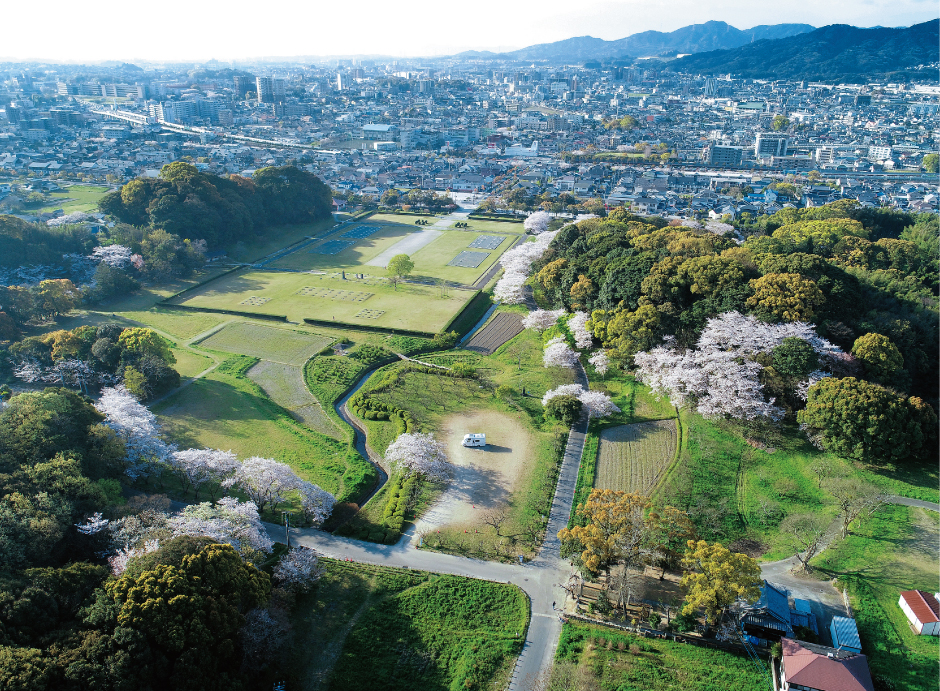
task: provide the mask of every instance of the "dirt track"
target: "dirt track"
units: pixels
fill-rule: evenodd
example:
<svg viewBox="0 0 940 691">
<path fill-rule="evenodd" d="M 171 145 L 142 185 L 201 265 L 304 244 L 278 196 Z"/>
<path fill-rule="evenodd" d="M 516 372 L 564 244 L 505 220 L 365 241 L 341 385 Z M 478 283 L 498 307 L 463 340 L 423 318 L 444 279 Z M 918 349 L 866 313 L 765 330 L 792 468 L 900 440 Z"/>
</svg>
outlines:
<svg viewBox="0 0 940 691">
<path fill-rule="evenodd" d="M 518 334 L 523 330 L 521 316 L 513 313 L 499 313 L 484 327 L 469 340 L 463 348 L 474 351 L 484 355 L 490 355 L 502 345 Z"/>
</svg>

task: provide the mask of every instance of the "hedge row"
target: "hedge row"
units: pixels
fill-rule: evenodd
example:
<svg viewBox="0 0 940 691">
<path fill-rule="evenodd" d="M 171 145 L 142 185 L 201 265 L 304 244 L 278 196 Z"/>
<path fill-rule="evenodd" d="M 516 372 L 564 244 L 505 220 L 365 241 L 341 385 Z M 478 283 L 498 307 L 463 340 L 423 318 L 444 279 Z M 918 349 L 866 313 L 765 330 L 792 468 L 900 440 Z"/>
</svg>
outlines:
<svg viewBox="0 0 940 691">
<path fill-rule="evenodd" d="M 383 522 L 388 529 L 394 530 L 400 533 L 404 523 L 406 510 L 419 487 L 419 480 L 417 475 L 412 475 L 405 478 L 399 475 L 392 483 L 383 513 Z"/>
</svg>

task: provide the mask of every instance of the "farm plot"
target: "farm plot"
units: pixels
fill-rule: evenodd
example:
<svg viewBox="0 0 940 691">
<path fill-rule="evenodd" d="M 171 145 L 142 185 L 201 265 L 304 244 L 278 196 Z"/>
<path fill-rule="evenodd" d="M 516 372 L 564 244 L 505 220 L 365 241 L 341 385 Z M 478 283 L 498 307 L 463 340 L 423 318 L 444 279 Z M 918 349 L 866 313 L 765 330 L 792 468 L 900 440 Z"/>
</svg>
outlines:
<svg viewBox="0 0 940 691">
<path fill-rule="evenodd" d="M 290 365 L 298 366 L 330 344 L 332 339 L 322 336 L 244 322 L 234 322 L 228 324 L 201 342 L 201 346 L 209 349 L 244 355 Z"/>
<path fill-rule="evenodd" d="M 490 355 L 502 345 L 523 331 L 521 315 L 513 313 L 499 313 L 467 342 L 464 348 L 485 355 Z"/>
<path fill-rule="evenodd" d="M 305 386 L 302 368 L 298 366 L 261 360 L 247 372 L 247 376 L 258 385 L 276 403 L 290 412 L 296 419 L 312 429 L 328 436 L 339 439 L 341 435 L 325 413 L 317 400 Z"/>
<path fill-rule="evenodd" d="M 598 488 L 647 494 L 651 492 L 674 457 L 676 449 L 676 420 L 660 420 L 608 428 L 602 431 L 594 486 Z"/>
</svg>

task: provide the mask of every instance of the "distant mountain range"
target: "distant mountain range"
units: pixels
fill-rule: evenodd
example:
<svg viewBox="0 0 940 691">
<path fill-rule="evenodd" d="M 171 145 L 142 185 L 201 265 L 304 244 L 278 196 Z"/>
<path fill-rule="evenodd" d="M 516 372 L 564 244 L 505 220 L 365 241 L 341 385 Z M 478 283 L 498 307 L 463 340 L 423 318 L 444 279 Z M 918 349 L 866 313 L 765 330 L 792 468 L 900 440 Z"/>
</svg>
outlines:
<svg viewBox="0 0 940 691">
<path fill-rule="evenodd" d="M 805 24 L 760 25 L 743 31 L 721 21 L 710 21 L 703 24 L 690 25 L 671 32 L 645 31 L 622 39 L 609 41 L 588 36 L 573 38 L 555 42 L 535 45 L 518 50 L 504 53 L 495 53 L 484 51 L 466 51 L 455 56 L 463 58 L 482 58 L 513 59 L 529 61 L 573 62 L 629 57 L 644 57 L 680 53 L 699 53 L 709 51 L 733 49 L 759 40 L 784 38 L 813 31 L 815 27 Z"/>
<path fill-rule="evenodd" d="M 797 79 L 850 82 L 863 82 L 875 76 L 882 77 L 916 66 L 940 61 L 940 19 L 904 28 L 859 28 L 846 25 L 833 25 L 791 37 L 755 42 L 729 50 L 719 50 L 687 56 L 669 63 L 669 70 L 706 74 L 730 73 L 741 77 L 777 79 Z"/>
</svg>

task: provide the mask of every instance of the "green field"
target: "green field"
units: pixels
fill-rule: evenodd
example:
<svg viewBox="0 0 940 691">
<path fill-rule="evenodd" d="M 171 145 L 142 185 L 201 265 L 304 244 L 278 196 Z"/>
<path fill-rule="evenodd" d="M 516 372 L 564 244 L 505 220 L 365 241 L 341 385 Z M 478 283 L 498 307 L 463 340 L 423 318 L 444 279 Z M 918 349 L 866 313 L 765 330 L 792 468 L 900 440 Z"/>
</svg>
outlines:
<svg viewBox="0 0 940 691">
<path fill-rule="evenodd" d="M 35 211 L 40 213 L 51 212 L 57 209 L 62 209 L 66 215 L 76 212 L 93 212 L 98 210 L 98 201 L 111 189 L 103 186 L 77 185 L 71 185 L 66 190 L 49 193 L 49 202 Z"/>
<path fill-rule="evenodd" d="M 306 691 L 328 688 L 337 691 L 368 689 L 404 690 L 423 689 L 453 689 L 484 690 L 504 687 L 522 645 L 529 616 L 528 598 L 515 586 L 459 577 L 349 563 L 322 559 L 326 571 L 315 592 L 300 599 L 292 617 L 295 640 L 288 657 L 289 687 Z"/>
<path fill-rule="evenodd" d="M 897 691 L 936 691 L 940 682 L 938 667 L 940 643 L 936 637 L 918 636 L 910 628 L 905 615 L 898 605 L 899 593 L 906 590 L 918 589 L 933 593 L 940 589 L 938 542 L 940 538 L 940 518 L 937 513 L 918 508 L 899 506 L 883 506 L 878 512 L 853 525 L 850 535 L 844 540 L 839 540 L 812 562 L 826 577 L 837 577 L 849 591 L 864 653 L 868 656 L 873 676 L 892 680 Z"/>
<path fill-rule="evenodd" d="M 159 307 L 154 307 L 144 311 L 128 311 L 120 312 L 120 316 L 133 320 L 162 331 L 174 337 L 184 340 L 192 338 L 217 326 L 228 318 L 217 314 L 167 309 Z"/>
<path fill-rule="evenodd" d="M 613 629 L 576 622 L 569 622 L 564 625 L 558 647 L 553 678 L 557 685 L 545 688 L 584 689 L 615 691 L 765 691 L 771 686 L 769 676 L 759 673 L 748 658 L 719 650 L 711 650 L 663 639 L 649 639 Z M 564 685 L 566 680 L 574 681 L 573 685 Z"/>
<path fill-rule="evenodd" d="M 354 452 L 350 452 L 347 444 L 314 432 L 295 421 L 288 411 L 272 402 L 255 383 L 243 375 L 257 360 L 245 357 L 236 357 L 153 407 L 169 440 L 184 448 L 216 448 L 233 451 L 240 457 L 265 456 L 287 463 L 302 477 L 332 492 L 342 501 L 353 499 L 372 487 L 375 481 L 374 468 Z"/>
<path fill-rule="evenodd" d="M 213 362 L 211 358 L 188 349 L 173 348 L 172 351 L 176 359 L 176 363 L 173 366 L 183 378 L 195 376 L 212 366 Z"/>
<path fill-rule="evenodd" d="M 475 219 L 466 219 L 468 227 L 459 229 L 465 231 L 485 233 L 490 233 L 520 235 L 526 232 L 522 222 L 516 223 L 491 220 Z"/>
<path fill-rule="evenodd" d="M 332 342 L 332 338 L 281 328 L 246 322 L 231 322 L 198 343 L 203 348 L 254 357 L 269 361 L 298 366 L 304 364 L 307 360 L 321 351 Z"/>
<path fill-rule="evenodd" d="M 285 316 L 292 321 L 299 322 L 306 318 L 342 323 L 354 327 L 358 325 L 435 333 L 443 329 L 474 295 L 474 291 L 452 288 L 443 299 L 437 287 L 402 283 L 396 290 L 383 280 L 343 280 L 336 275 L 329 276 L 299 273 L 248 270 L 229 274 L 179 298 L 178 304 L 210 309 L 227 310 Z M 305 290 L 314 294 L 298 294 Z"/>
<path fill-rule="evenodd" d="M 393 217 L 373 216 L 363 222 L 353 224 L 334 234 L 324 241 L 344 240 L 343 233 L 363 227 L 379 229 L 367 238 L 356 239 L 355 244 L 335 254 L 319 254 L 315 251 L 322 243 L 303 247 L 272 262 L 271 267 L 301 271 L 341 271 L 384 277 L 386 272 L 382 266 L 375 266 L 367 264 L 379 255 L 418 230 L 418 226 Z M 496 249 L 490 251 L 490 256 L 477 268 L 467 268 L 446 266 L 452 259 L 483 233 L 467 232 L 460 230 L 442 231 L 441 235 L 424 247 L 415 251 L 402 251 L 410 255 L 415 264 L 412 278 L 441 278 L 461 284 L 471 284 L 495 263 L 500 255 L 511 246 L 521 229 L 514 232 L 512 228 L 505 228 L 516 224 L 495 224 L 499 229 L 485 229 L 490 233 L 497 232 L 506 236 L 506 240 Z"/>
</svg>

